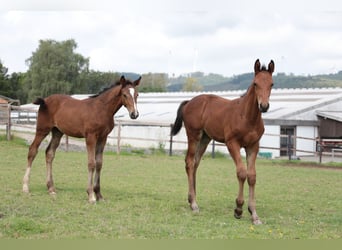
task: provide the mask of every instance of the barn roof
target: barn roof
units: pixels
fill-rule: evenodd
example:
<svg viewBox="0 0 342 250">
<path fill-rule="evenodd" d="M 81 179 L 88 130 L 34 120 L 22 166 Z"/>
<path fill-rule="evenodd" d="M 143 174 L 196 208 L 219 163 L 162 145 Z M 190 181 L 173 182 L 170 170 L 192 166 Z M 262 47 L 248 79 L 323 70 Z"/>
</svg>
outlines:
<svg viewBox="0 0 342 250">
<path fill-rule="evenodd" d="M 342 122 L 342 106 L 340 109 L 335 111 L 325 110 L 318 110 L 317 109 L 316 114 L 321 117 L 326 118 L 337 121 Z"/>
<path fill-rule="evenodd" d="M 268 112 L 263 114 L 263 118 L 267 120 L 294 120 L 317 121 L 317 111 L 329 110 L 332 111 L 337 111 L 342 109 L 342 88 L 316 88 L 312 89 L 273 89 L 270 99 L 270 108 Z M 242 90 L 240 91 L 206 92 L 180 92 L 158 93 L 139 93 L 138 103 L 138 107 L 140 115 L 137 121 L 147 121 L 167 123 L 173 124 L 179 104 L 184 100 L 190 99 L 200 94 L 206 93 L 213 94 L 229 99 L 234 99 L 239 97 L 247 90 Z M 122 108 L 114 117 L 126 120 L 130 120 L 126 110 Z M 341 119 L 341 113 L 335 114 Z"/>
<path fill-rule="evenodd" d="M 318 121 L 317 115 L 328 117 L 333 117 L 335 120 L 342 121 L 342 87 L 336 88 L 323 88 L 301 89 L 273 89 L 270 99 L 270 108 L 268 112 L 263 114 L 263 118 L 267 121 L 282 121 L 286 120 L 299 121 Z M 239 97 L 247 91 L 245 90 L 239 90 L 235 91 L 207 92 L 173 92 L 151 93 L 139 93 L 138 101 L 139 119 L 132 121 L 137 123 L 142 122 L 149 122 L 169 124 L 174 122 L 179 104 L 184 100 L 188 100 L 200 94 L 204 93 L 217 95 L 229 99 L 234 99 Z M 131 121 L 126 108 L 121 108 L 115 115 L 116 119 Z M 72 97 L 78 99 L 85 99 L 90 95 L 73 95 Z M 24 105 L 27 107 L 32 107 L 38 109 L 38 105 Z"/>
</svg>

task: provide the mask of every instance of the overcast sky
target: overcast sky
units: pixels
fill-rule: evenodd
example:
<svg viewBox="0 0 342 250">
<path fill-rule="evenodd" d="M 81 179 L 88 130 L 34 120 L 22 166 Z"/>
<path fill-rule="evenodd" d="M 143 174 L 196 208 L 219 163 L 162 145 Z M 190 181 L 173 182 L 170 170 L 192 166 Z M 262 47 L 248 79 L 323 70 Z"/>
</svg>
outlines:
<svg viewBox="0 0 342 250">
<path fill-rule="evenodd" d="M 272 58 L 275 62 L 277 72 L 293 73 L 298 75 L 335 73 L 342 70 L 342 0 L 313 1 L 289 0 L 284 1 L 268 0 L 126 0 L 119 1 L 103 0 L 61 0 L 57 1 L 37 0 L 14 0 L 8 1 L 0 0 L 0 59 L 10 72 L 25 72 L 28 68 L 24 61 L 38 48 L 39 40 L 50 39 L 60 41 L 73 38 L 78 44 L 77 52 L 90 59 L 90 68 L 94 70 L 143 73 L 154 72 L 163 72 L 176 75 L 194 71 L 201 71 L 205 73 L 216 73 L 229 76 L 253 71 L 254 62 L 258 58 L 266 65 Z"/>
</svg>

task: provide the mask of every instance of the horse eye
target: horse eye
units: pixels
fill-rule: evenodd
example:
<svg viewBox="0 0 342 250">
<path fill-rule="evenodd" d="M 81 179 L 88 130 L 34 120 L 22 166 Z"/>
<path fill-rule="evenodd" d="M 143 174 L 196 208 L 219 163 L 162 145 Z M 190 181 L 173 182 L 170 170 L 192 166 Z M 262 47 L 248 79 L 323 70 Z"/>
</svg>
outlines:
<svg viewBox="0 0 342 250">
<path fill-rule="evenodd" d="M 254 83 L 254 87 L 258 86 L 256 85 L 258 84 Z"/>
</svg>

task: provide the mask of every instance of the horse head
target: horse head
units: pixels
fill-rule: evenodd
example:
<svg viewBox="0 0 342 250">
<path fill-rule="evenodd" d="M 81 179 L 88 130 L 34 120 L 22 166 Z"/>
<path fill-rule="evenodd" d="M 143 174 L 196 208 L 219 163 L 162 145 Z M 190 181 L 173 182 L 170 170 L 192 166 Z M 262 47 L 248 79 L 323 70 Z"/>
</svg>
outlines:
<svg viewBox="0 0 342 250">
<path fill-rule="evenodd" d="M 128 80 L 126 80 L 124 76 L 121 76 L 120 81 L 121 87 L 122 85 L 121 92 L 121 96 L 122 104 L 125 106 L 129 113 L 131 119 L 135 119 L 138 118 L 139 114 L 137 107 L 137 102 L 138 92 L 136 88 L 140 83 L 141 77 L 139 77 L 136 81 L 132 82 Z"/>
<path fill-rule="evenodd" d="M 273 84 L 272 73 L 274 72 L 274 68 L 275 66 L 273 60 L 271 60 L 269 64 L 267 69 L 266 69 L 265 65 L 261 66 L 259 59 L 257 59 L 254 66 L 254 70 L 255 74 L 253 82 L 255 90 L 258 106 L 260 112 L 267 112 L 269 108 L 269 99 L 271 92 L 271 91 Z"/>
</svg>

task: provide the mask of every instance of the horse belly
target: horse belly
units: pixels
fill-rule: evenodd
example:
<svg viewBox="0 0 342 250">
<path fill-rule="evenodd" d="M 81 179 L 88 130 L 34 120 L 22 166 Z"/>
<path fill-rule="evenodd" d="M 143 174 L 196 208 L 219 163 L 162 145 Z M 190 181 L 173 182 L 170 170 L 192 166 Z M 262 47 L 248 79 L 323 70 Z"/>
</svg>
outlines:
<svg viewBox="0 0 342 250">
<path fill-rule="evenodd" d="M 225 141 L 224 129 L 221 123 L 216 121 L 218 120 L 210 120 L 205 124 L 204 129 L 205 133 L 211 138 L 218 142 L 224 143 Z"/>
<path fill-rule="evenodd" d="M 56 113 L 54 117 L 54 125 L 63 133 L 70 136 L 75 137 L 81 138 L 85 137 L 84 125 L 85 123 L 84 119 L 82 118 L 82 114 L 76 110 L 73 110 L 73 108 L 71 108 L 69 113 L 57 112 Z"/>
<path fill-rule="evenodd" d="M 72 122 L 73 121 L 69 121 L 64 123 L 56 123 L 55 126 L 56 127 L 63 133 L 69 136 L 80 138 L 86 137 L 83 130 L 81 126 L 83 125 L 77 126 L 77 124 Z"/>
</svg>

